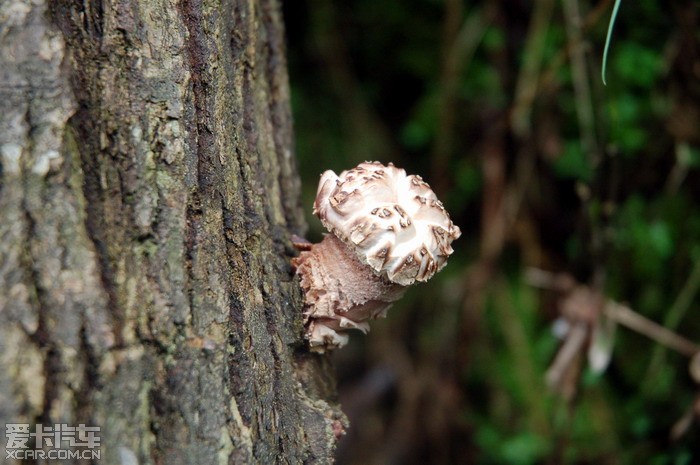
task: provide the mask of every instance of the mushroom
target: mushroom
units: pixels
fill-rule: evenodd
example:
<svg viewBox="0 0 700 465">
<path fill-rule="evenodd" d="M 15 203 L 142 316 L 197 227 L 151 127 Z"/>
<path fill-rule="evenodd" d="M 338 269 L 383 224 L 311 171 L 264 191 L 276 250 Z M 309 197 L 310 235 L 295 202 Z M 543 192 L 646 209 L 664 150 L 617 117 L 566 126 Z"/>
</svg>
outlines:
<svg viewBox="0 0 700 465">
<path fill-rule="evenodd" d="M 294 243 L 302 253 L 291 261 L 300 279 L 304 297 L 304 311 L 306 334 L 312 351 L 320 352 L 344 346 L 348 341 L 347 329 L 357 329 L 365 333 L 369 330 L 368 320 L 385 316 L 389 307 L 404 294 L 406 287 L 417 281 L 424 282 L 445 266 L 448 257 L 453 251 L 450 243 L 461 235 L 460 229 L 453 224 L 443 206 L 427 183 L 415 175 L 406 175 L 405 170 L 394 167 L 390 162 L 387 167 L 378 162 L 364 162 L 353 169 L 341 172 L 340 176 L 329 170 L 321 176 L 313 211 L 330 233 L 318 244 Z"/>
</svg>

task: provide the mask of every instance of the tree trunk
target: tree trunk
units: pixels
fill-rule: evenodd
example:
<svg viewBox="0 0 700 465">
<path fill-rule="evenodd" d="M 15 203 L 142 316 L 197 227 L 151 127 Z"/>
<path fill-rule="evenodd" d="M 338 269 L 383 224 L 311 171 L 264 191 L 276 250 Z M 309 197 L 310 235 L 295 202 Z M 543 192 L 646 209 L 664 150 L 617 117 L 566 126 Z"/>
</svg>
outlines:
<svg viewBox="0 0 700 465">
<path fill-rule="evenodd" d="M 0 423 L 86 424 L 100 427 L 102 463 L 202 463 L 330 463 L 335 443 L 346 420 L 331 399 L 335 392 L 327 360 L 307 353 L 302 337 L 301 294 L 289 264 L 292 233 L 301 234 L 304 229 L 293 149 L 282 20 L 277 0 L 152 0 L 102 0 L 80 1 L 3 0 L 0 9 Z"/>
</svg>

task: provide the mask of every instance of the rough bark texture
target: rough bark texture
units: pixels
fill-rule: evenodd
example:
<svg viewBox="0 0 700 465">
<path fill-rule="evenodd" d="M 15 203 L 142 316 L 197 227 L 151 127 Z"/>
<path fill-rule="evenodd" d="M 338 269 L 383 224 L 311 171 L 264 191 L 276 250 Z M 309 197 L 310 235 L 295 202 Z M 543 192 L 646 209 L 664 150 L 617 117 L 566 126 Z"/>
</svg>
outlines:
<svg viewBox="0 0 700 465">
<path fill-rule="evenodd" d="M 303 233 L 292 141 L 281 13 L 276 0 L 153 0 L 55 1 L 5 0 L 0 3 L 0 403 L 0 423 L 81 423 L 102 426 L 102 463 L 324 463 L 330 461 L 337 436 L 346 420 L 330 401 L 334 388 L 325 359 L 307 353 L 302 340 L 301 295 L 290 266 L 290 233 Z"/>
</svg>

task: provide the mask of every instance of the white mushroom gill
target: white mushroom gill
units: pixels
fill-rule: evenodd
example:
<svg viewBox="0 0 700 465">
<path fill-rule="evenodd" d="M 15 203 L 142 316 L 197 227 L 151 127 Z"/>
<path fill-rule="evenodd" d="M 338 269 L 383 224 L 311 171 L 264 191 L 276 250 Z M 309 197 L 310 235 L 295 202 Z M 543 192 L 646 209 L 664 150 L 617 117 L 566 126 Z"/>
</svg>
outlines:
<svg viewBox="0 0 700 465">
<path fill-rule="evenodd" d="M 443 206 L 429 186 L 419 176 L 409 175 L 402 169 L 376 162 L 365 162 L 338 175 L 328 170 L 321 177 L 313 211 L 330 232 L 321 243 L 309 247 L 293 260 L 305 295 L 305 313 L 307 333 L 312 350 L 321 352 L 331 348 L 341 347 L 347 343 L 347 335 L 343 332 L 350 327 L 368 331 L 367 320 L 384 315 L 389 306 L 403 294 L 405 287 L 417 281 L 426 281 L 445 266 L 448 257 L 453 251 L 450 243 L 461 235 L 459 228 L 453 224 Z"/>
</svg>

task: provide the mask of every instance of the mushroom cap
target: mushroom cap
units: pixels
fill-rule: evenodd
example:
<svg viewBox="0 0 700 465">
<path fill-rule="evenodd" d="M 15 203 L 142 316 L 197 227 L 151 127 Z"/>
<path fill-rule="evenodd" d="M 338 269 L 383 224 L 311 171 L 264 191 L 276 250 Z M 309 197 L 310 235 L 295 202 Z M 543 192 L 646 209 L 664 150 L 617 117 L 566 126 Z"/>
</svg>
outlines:
<svg viewBox="0 0 700 465">
<path fill-rule="evenodd" d="M 426 281 L 445 266 L 448 257 L 453 251 L 450 243 L 461 235 L 460 229 L 452 223 L 448 214 L 428 184 L 417 175 L 406 175 L 405 170 L 394 167 L 390 162 L 387 167 L 378 162 L 364 162 L 353 169 L 341 172 L 340 176 L 329 170 L 322 174 L 314 206 L 314 214 L 318 216 L 325 227 L 354 251 L 361 262 L 367 264 L 379 275 L 385 277 L 390 281 L 405 286 L 417 281 Z"/>
</svg>

